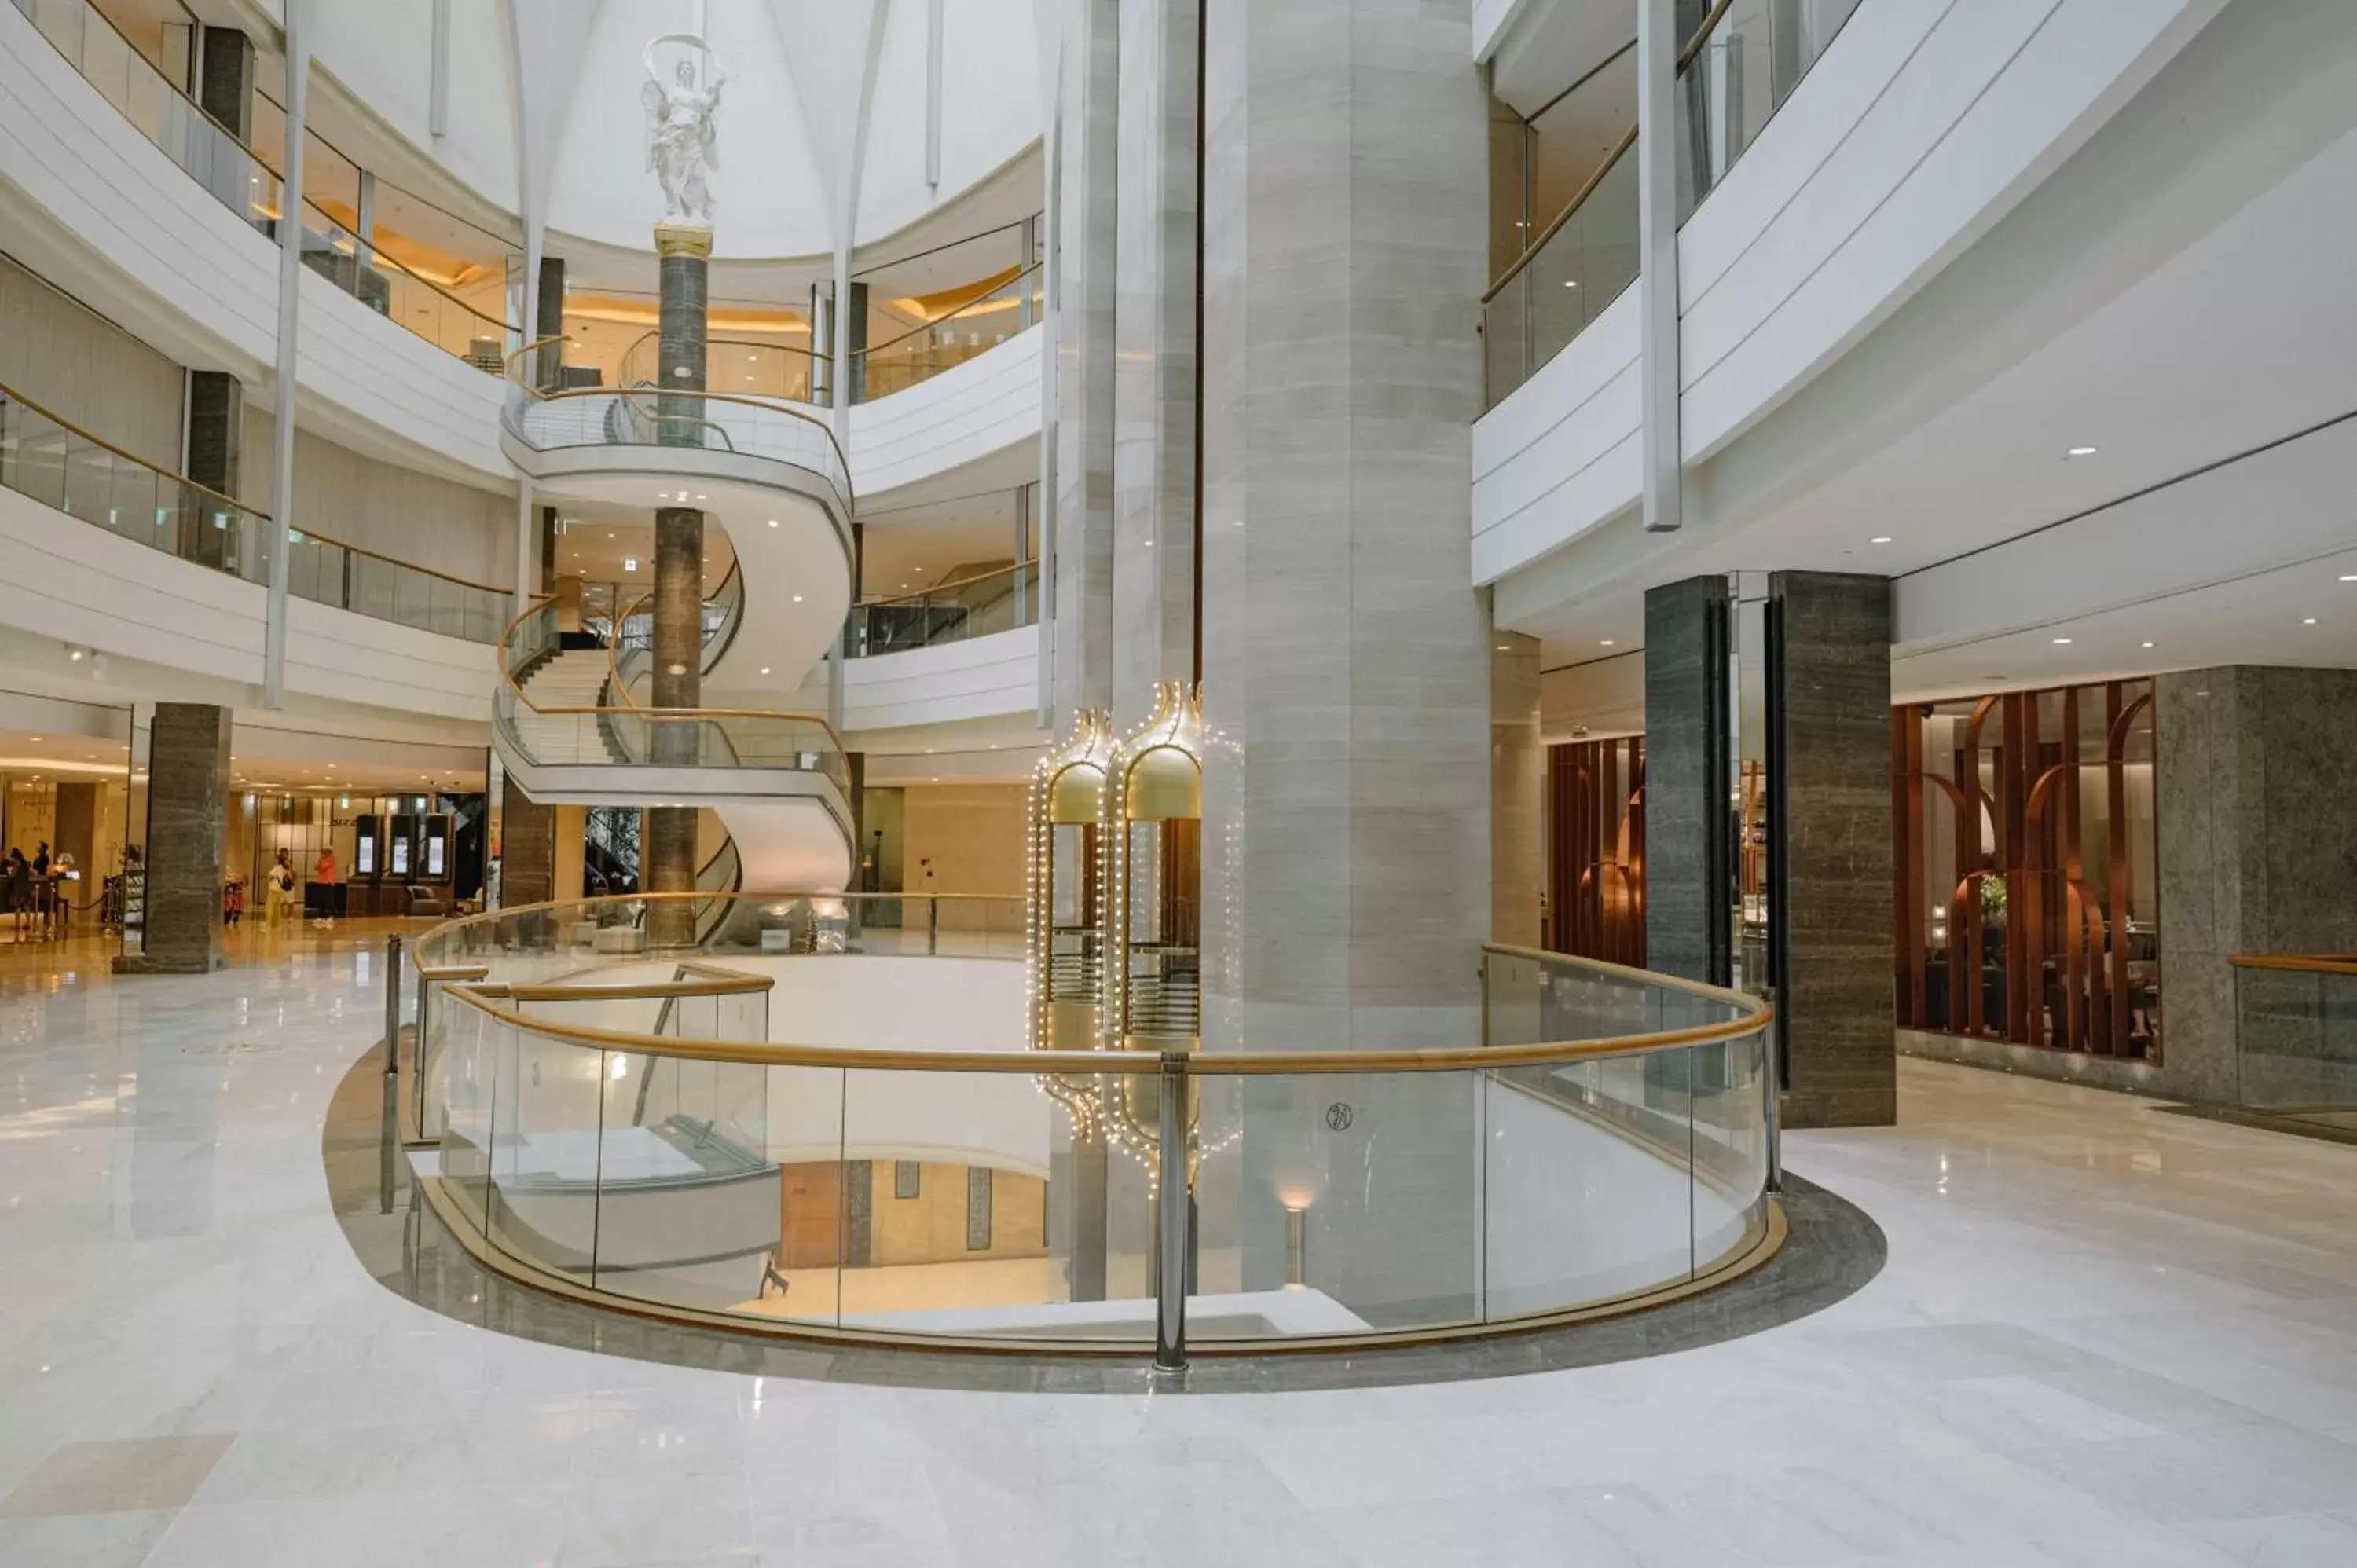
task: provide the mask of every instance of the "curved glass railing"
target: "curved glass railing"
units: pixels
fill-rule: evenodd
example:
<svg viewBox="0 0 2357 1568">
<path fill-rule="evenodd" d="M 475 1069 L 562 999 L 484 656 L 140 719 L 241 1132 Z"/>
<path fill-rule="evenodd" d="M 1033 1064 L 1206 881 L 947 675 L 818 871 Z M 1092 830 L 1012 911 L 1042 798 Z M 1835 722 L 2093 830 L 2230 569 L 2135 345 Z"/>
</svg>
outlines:
<svg viewBox="0 0 2357 1568">
<path fill-rule="evenodd" d="M 1043 263 L 1037 263 L 1017 270 L 953 310 L 854 355 L 855 402 L 867 402 L 912 387 L 980 355 L 1015 337 L 1041 317 L 1045 273 Z"/>
<path fill-rule="evenodd" d="M 1105 1351 L 1267 1350 L 1474 1335 L 1620 1311 L 1730 1277 L 1771 1254 L 1782 1233 L 1771 1185 L 1768 1011 L 1753 998 L 1583 960 L 1495 946 L 1484 950 L 1480 1044 L 1413 1051 L 1021 1050 L 1022 972 L 970 956 L 1018 943 L 1019 899 L 934 904 L 976 929 L 954 956 L 942 929 L 929 950 L 877 918 L 894 896 L 748 894 L 714 942 L 630 950 L 640 975 L 651 958 L 827 993 L 857 1015 L 868 992 L 910 1001 L 894 1044 L 811 1043 L 803 1008 L 744 1011 L 683 1038 L 651 1027 L 666 999 L 598 986 L 597 955 L 625 951 L 654 899 L 591 900 L 497 912 L 438 928 L 422 940 L 428 1047 L 417 1086 L 441 1152 L 428 1196 L 452 1230 L 493 1267 L 683 1322 L 870 1339 Z M 561 974 L 597 1001 L 526 1000 L 500 987 Z M 726 1149 L 699 1153 L 665 1119 L 683 1096 Z M 651 1022 L 619 1022 L 618 1001 Z"/>
<path fill-rule="evenodd" d="M 1491 286 L 1481 303 L 1486 400 L 1493 407 L 1560 351 L 1637 278 L 1639 264 L 1639 200 L 1633 123 L 1615 142 L 1598 166 Z M 1789 6 L 1771 0 L 1717 0 L 1680 53 L 1675 109 L 1680 223 L 1710 194 L 1807 73 L 1856 9 L 1859 0 Z"/>
<path fill-rule="evenodd" d="M 871 601 L 853 607 L 851 657 L 865 657 L 945 644 L 1037 624 L 1039 616 L 1039 564 L 1035 561 L 1004 568 L 921 592 Z"/>
<path fill-rule="evenodd" d="M 805 349 L 749 339 L 714 337 L 706 340 L 706 383 L 710 389 L 743 396 L 778 399 L 827 406 L 831 402 L 824 368 L 830 357 Z M 621 388 L 659 388 L 662 383 L 660 363 L 660 333 L 649 331 L 632 342 L 619 359 L 615 383 Z"/>
<path fill-rule="evenodd" d="M 60 54 L 146 138 L 223 205 L 258 231 L 273 237 L 285 203 L 280 174 L 211 117 L 130 43 L 105 15 L 84 0 L 15 0 L 15 4 Z M 301 203 L 304 263 L 360 302 L 455 355 L 495 375 L 513 328 L 469 306 L 444 288 L 359 241 L 350 231 L 307 199 Z"/>
<path fill-rule="evenodd" d="M 499 649 L 502 679 L 493 694 L 493 718 L 500 735 L 523 761 L 533 766 L 627 766 L 721 769 L 751 768 L 818 774 L 832 782 L 840 799 L 849 800 L 849 768 L 840 739 L 823 717 L 760 710 L 713 708 L 660 709 L 615 704 L 541 706 L 531 702 L 524 688 L 539 664 L 562 651 L 554 600 L 543 599 L 507 628 Z"/>
<path fill-rule="evenodd" d="M 825 481 L 847 520 L 854 500 L 847 462 L 829 426 L 802 409 L 732 393 L 597 388 L 544 391 L 530 383 L 530 374 L 543 349 L 560 340 L 546 338 L 525 345 L 508 358 L 509 391 L 502 421 L 507 433 L 538 453 L 586 447 L 642 447 L 687 448 L 759 457 L 804 469 Z"/>
<path fill-rule="evenodd" d="M 88 0 L 13 0 L 16 7 L 79 73 L 150 142 L 224 206 L 262 233 L 271 233 L 280 205 L 280 178 L 152 64 Z"/>
<path fill-rule="evenodd" d="M 301 208 L 303 229 L 302 261 L 307 268 L 369 308 L 447 352 L 492 375 L 502 374 L 507 346 L 515 329 L 498 317 L 485 313 L 379 250 L 361 242 L 358 234 L 306 198 Z"/>
<path fill-rule="evenodd" d="M 149 548 L 262 586 L 268 585 L 274 527 L 269 516 L 115 447 L 0 384 L 0 485 L 84 522 Z M 510 602 L 505 590 L 469 582 L 299 530 L 289 536 L 288 592 L 297 597 L 424 630 L 490 644 L 497 640 Z"/>
</svg>

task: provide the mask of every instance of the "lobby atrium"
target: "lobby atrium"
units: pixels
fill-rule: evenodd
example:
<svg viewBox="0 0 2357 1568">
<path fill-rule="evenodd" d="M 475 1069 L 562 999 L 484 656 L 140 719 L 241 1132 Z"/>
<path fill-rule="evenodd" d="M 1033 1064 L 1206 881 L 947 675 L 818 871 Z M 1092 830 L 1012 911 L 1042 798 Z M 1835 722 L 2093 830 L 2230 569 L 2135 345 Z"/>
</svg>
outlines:
<svg viewBox="0 0 2357 1568">
<path fill-rule="evenodd" d="M 2347 0 L 4 0 L 0 59 L 0 1568 L 823 1568 L 1219 1563 L 1294 1568 L 2347 1568 L 2357 1557 L 2357 8 Z"/>
</svg>

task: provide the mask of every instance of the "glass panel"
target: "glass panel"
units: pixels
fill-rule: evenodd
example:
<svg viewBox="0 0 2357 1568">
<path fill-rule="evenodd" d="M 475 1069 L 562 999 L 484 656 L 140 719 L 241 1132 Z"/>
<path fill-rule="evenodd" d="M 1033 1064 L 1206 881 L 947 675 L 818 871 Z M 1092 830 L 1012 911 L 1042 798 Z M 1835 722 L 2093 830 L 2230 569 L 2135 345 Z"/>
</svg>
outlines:
<svg viewBox="0 0 2357 1568">
<path fill-rule="evenodd" d="M 2315 971 L 2240 968 L 2236 969 L 2239 1103 L 2255 1110 L 2357 1112 L 2357 976 Z"/>
<path fill-rule="evenodd" d="M 489 1204 L 498 1058 L 512 1032 L 479 1008 L 462 1004 L 449 1029 L 447 1064 L 440 1084 L 444 1094 L 439 1167 L 447 1192 L 455 1198 L 467 1222 L 479 1232 Z"/>
<path fill-rule="evenodd" d="M 496 1246 L 529 1264 L 587 1282 L 598 1246 L 603 1053 L 521 1029 L 501 1028 L 502 1041 L 494 1054 L 494 1087 L 487 1237 Z"/>
</svg>

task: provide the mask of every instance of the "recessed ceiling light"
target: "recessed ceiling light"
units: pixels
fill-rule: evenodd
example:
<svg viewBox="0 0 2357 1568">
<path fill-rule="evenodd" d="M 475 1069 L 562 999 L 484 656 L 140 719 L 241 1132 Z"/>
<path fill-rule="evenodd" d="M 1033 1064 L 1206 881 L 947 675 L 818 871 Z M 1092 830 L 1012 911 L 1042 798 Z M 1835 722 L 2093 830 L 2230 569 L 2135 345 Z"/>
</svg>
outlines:
<svg viewBox="0 0 2357 1568">
<path fill-rule="evenodd" d="M 2311 617 L 2304 618 L 2302 625 L 2312 626 L 2318 624 L 2317 618 Z"/>
<path fill-rule="evenodd" d="M 768 527 L 776 528 L 780 526 L 779 521 L 775 519 L 768 520 Z"/>
<path fill-rule="evenodd" d="M 2057 637 L 2052 639 L 2053 645 L 2061 646 L 2070 645 L 2073 639 L 2068 637 Z"/>
<path fill-rule="evenodd" d="M 792 596 L 792 602 L 797 603 L 803 602 L 803 596 L 796 595 Z"/>
<path fill-rule="evenodd" d="M 1615 646 L 1615 639 L 1600 639 L 1600 646 L 1609 647 Z"/>
<path fill-rule="evenodd" d="M 1892 543 L 1892 536 L 1875 536 L 1869 539 L 1870 544 L 1880 545 Z"/>
<path fill-rule="evenodd" d="M 2156 644 L 2150 640 L 2146 640 L 2141 645 L 2142 649 L 2148 650 L 2155 648 Z"/>
<path fill-rule="evenodd" d="M 759 670 L 760 674 L 766 676 L 770 674 L 770 667 L 762 667 Z"/>
<path fill-rule="evenodd" d="M 2094 455 L 2099 449 L 2092 446 L 2081 446 L 2069 448 L 2065 456 L 2075 458 Z"/>
<path fill-rule="evenodd" d="M 2345 583 L 2357 583 L 2357 574 L 2344 574 L 2340 576 L 2339 581 Z"/>
<path fill-rule="evenodd" d="M 1570 280 L 1566 280 L 1564 285 L 1567 288 L 1577 288 L 1578 285 L 1577 281 Z"/>
</svg>

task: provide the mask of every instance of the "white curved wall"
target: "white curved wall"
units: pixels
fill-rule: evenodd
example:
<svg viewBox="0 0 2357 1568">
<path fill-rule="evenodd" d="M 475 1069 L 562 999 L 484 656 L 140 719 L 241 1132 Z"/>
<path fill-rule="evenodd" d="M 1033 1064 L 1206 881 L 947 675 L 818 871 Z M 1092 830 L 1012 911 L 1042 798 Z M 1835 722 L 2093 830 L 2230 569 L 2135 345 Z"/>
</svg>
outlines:
<svg viewBox="0 0 2357 1568">
<path fill-rule="evenodd" d="M 64 280 L 156 342 L 201 342 L 253 382 L 275 361 L 278 248 L 232 214 L 135 129 L 63 59 L 14 5 L 0 5 L 0 200 L 28 231 L 9 242 L 39 270 Z M 373 429 L 466 470 L 508 484 L 510 471 L 496 445 L 501 382 L 369 310 L 307 270 L 303 276 L 298 381 L 305 413 L 339 430 Z"/>
<path fill-rule="evenodd" d="M 131 542 L 8 490 L 0 490 L 0 549 L 10 562 L 10 579 L 27 589 L 0 597 L 0 620 L 27 632 L 203 676 L 256 685 L 262 682 L 266 589 Z M 494 671 L 489 648 L 298 599 L 289 599 L 286 685 L 292 693 L 445 717 L 487 722 Z"/>
<path fill-rule="evenodd" d="M 1040 355 L 1044 333 L 1036 326 L 968 360 L 909 388 L 850 408 L 848 446 L 856 495 L 868 501 L 883 492 L 941 475 L 1038 436 L 1040 426 Z"/>
<path fill-rule="evenodd" d="M 1038 701 L 1039 630 L 1035 625 L 934 647 L 845 660 L 843 727 L 855 733 L 995 717 L 1035 711 Z M 824 712 L 826 693 L 823 669 L 793 696 L 791 705 L 802 711 Z"/>
<path fill-rule="evenodd" d="M 1691 465 L 1723 448 L 1890 314 L 2066 158 L 2221 8 L 2226 0 L 2157 0 L 2128 6 L 2098 0 L 1867 0 L 1742 159 L 1681 231 L 1684 458 Z M 1639 496 L 1637 327 L 1633 289 L 1474 427 L 1473 579 L 1492 583 L 1635 505 Z"/>
</svg>

